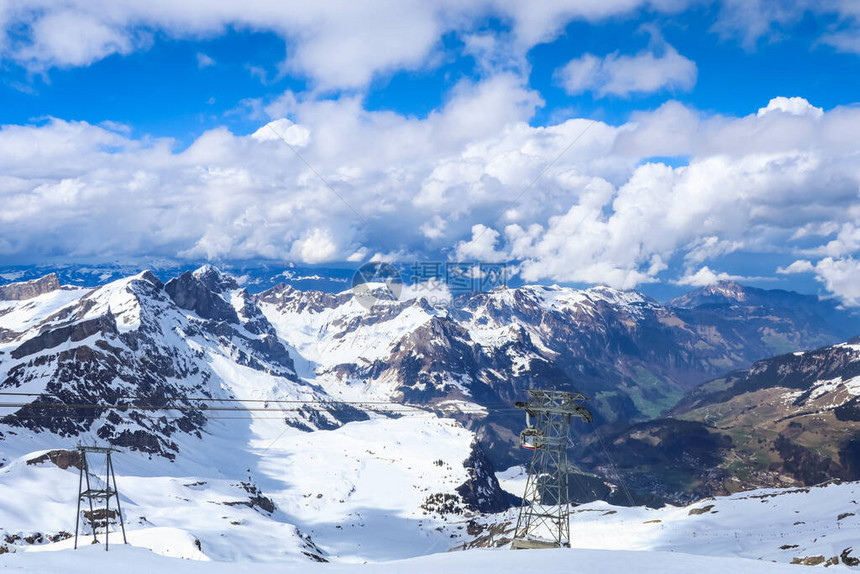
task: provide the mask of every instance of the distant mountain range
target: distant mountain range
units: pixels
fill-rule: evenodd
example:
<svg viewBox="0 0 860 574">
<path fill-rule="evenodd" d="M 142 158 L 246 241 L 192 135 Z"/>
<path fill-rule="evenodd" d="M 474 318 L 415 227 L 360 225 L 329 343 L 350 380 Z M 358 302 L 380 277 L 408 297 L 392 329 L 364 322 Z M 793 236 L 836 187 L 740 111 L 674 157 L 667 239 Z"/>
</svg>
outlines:
<svg viewBox="0 0 860 574">
<path fill-rule="evenodd" d="M 848 338 L 857 324 L 857 318 L 828 301 L 778 290 L 770 301 L 767 291 L 751 290 L 731 282 L 698 290 L 666 306 L 637 293 L 598 287 L 585 290 L 530 285 L 473 294 L 460 308 L 438 310 L 420 298 L 377 306 L 368 311 L 354 304 L 351 293 L 330 294 L 280 285 L 257 295 L 255 299 L 282 339 L 295 348 L 297 355 L 313 363 L 305 376 L 367 386 L 390 397 L 421 405 L 472 403 L 488 409 L 487 416 L 459 415 L 454 408 L 451 413 L 477 432 L 491 457 L 501 467 L 523 459 L 515 443 L 516 432 L 522 425 L 521 414 L 509 408 L 524 388 L 533 386 L 585 391 L 600 422 L 624 426 L 631 422 L 650 419 L 670 410 L 687 391 L 714 377 L 786 350 L 809 349 Z"/>
<path fill-rule="evenodd" d="M 55 275 L 62 285 L 93 288 L 138 274 L 146 270 L 165 281 L 189 271 L 194 272 L 200 264 L 169 260 L 155 260 L 136 263 L 113 263 L 75 264 L 65 263 L 0 267 L 0 285 L 32 281 L 48 275 Z M 251 293 L 259 292 L 281 283 L 287 283 L 303 289 L 313 289 L 328 292 L 339 292 L 347 289 L 355 271 L 355 265 L 329 266 L 306 266 L 254 260 L 245 262 L 223 263 L 218 267 L 232 276 Z"/>
<path fill-rule="evenodd" d="M 179 460 L 187 440 L 203 440 L 211 431 L 225 400 L 251 414 L 276 407 L 283 425 L 309 433 L 396 414 L 399 408 L 418 409 L 457 420 L 477 437 L 470 465 L 478 485 L 465 485 L 458 496 L 476 508 L 495 508 L 507 504 L 487 468 L 503 468 L 527 459 L 515 440 L 525 421 L 513 404 L 529 386 L 586 392 L 599 427 L 612 434 L 614 447 L 636 491 L 670 499 L 720 490 L 715 484 L 737 479 L 740 486 L 757 484 L 757 477 L 744 482 L 742 471 L 759 472 L 758 465 L 740 464 L 735 477 L 726 456 L 760 457 L 745 439 L 721 430 L 733 410 L 715 407 L 750 393 L 729 393 L 719 385 L 742 389 L 742 373 L 700 388 L 701 384 L 775 354 L 819 348 L 857 335 L 857 316 L 829 301 L 782 291 L 764 291 L 725 281 L 662 304 L 638 293 L 599 287 L 582 290 L 534 285 L 472 293 L 455 308 L 435 308 L 425 297 L 384 301 L 367 310 L 347 289 L 338 293 L 299 289 L 282 283 L 255 294 L 215 267 L 205 266 L 163 282 L 149 271 L 109 282 L 97 288 L 63 287 L 57 276 L 0 286 L 0 391 L 16 393 L 26 407 L 0 410 L 0 444 L 14 439 L 19 429 L 61 437 L 87 436 L 160 457 Z M 802 419 L 783 419 L 760 444 L 770 443 L 781 455 L 768 460 L 762 481 L 774 483 L 773 473 L 794 474 L 801 482 L 852 473 L 850 441 L 835 442 Z M 816 433 L 826 442 L 830 460 L 839 466 L 807 477 L 809 455 L 794 446 Z M 598 483 L 615 481 L 604 460 L 582 455 L 583 470 L 599 474 Z M 662 458 L 683 452 L 690 470 L 660 469 Z M 593 444 L 592 429 L 578 427 L 583 444 Z M 743 432 L 756 434 L 758 422 L 745 419 Z M 855 407 L 847 398 L 843 416 L 851 420 Z M 820 375 L 812 361 L 808 377 Z M 713 473 L 703 482 L 696 473 Z M 652 456 L 645 444 L 661 450 Z"/>
</svg>

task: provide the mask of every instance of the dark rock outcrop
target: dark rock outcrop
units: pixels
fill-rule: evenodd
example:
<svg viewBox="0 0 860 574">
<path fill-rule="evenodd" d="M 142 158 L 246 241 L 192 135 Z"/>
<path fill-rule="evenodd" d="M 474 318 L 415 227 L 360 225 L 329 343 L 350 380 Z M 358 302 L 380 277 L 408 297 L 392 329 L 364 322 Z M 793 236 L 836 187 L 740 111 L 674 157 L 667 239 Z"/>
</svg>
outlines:
<svg viewBox="0 0 860 574">
<path fill-rule="evenodd" d="M 234 309 L 221 297 L 210 289 L 190 272 L 186 272 L 176 278 L 172 279 L 165 285 L 164 289 L 176 305 L 180 308 L 193 311 L 202 318 L 218 321 L 223 321 L 234 324 L 239 324 L 239 319 Z"/>
<path fill-rule="evenodd" d="M 26 300 L 60 289 L 58 277 L 53 273 L 32 281 L 16 283 L 0 286 L 0 300 Z"/>
<path fill-rule="evenodd" d="M 73 467 L 80 470 L 82 466 L 82 456 L 80 452 L 76 450 L 52 450 L 40 456 L 26 461 L 26 465 L 39 465 L 48 462 L 64 470 L 70 467 Z"/>
<path fill-rule="evenodd" d="M 485 454 L 479 443 L 475 440 L 472 444 L 470 455 L 463 463 L 471 478 L 456 489 L 465 504 L 471 509 L 487 513 L 501 512 L 519 503 L 519 499 L 503 490 L 498 481 L 492 464 Z"/>
<path fill-rule="evenodd" d="M 34 338 L 26 340 L 17 348 L 13 350 L 10 354 L 13 359 L 18 359 L 56 347 L 68 341 L 78 342 L 98 333 L 117 334 L 116 324 L 112 316 L 105 315 L 96 318 L 58 327 L 54 329 L 46 330 Z"/>
</svg>

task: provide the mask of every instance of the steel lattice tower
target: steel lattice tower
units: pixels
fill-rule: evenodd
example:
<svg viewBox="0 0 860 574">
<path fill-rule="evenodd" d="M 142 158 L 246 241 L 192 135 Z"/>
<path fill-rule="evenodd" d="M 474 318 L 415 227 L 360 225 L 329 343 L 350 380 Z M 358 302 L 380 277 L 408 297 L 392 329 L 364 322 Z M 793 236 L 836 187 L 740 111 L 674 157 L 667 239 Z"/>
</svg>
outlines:
<svg viewBox="0 0 860 574">
<path fill-rule="evenodd" d="M 581 404 L 587 399 L 583 394 L 551 390 L 528 389 L 530 401 L 514 403 L 516 407 L 525 410 L 527 417 L 527 427 L 520 436 L 522 446 L 534 451 L 528 474 L 524 495 L 511 547 L 515 549 L 528 548 L 548 548 L 569 547 L 570 543 L 568 472 L 567 450 L 570 443 L 570 422 L 572 416 L 577 416 L 589 423 L 594 421 L 590 411 Z"/>
<path fill-rule="evenodd" d="M 81 512 L 81 501 L 85 499 L 89 502 L 90 511 L 89 520 L 93 535 L 94 543 L 98 543 L 97 530 L 98 521 L 95 512 L 102 508 L 94 508 L 94 501 L 104 501 L 103 509 L 105 525 L 105 550 L 108 551 L 109 541 L 110 499 L 116 496 L 116 512 L 122 531 L 123 543 L 127 544 L 126 535 L 111 455 L 116 450 L 110 447 L 78 446 L 77 450 L 80 454 L 80 470 L 74 548 L 77 549 L 79 528 L 82 517 Z M 93 488 L 90 478 L 88 454 L 105 454 L 105 475 L 103 480 L 96 476 L 97 482 L 101 482 L 104 487 Z M 84 480 L 87 484 L 84 491 Z"/>
</svg>

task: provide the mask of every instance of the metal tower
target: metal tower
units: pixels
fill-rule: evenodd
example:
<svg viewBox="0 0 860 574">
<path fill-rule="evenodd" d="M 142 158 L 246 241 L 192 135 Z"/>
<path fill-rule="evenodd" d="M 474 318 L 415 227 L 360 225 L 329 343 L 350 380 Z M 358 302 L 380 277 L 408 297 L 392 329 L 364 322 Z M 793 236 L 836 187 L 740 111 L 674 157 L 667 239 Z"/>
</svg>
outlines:
<svg viewBox="0 0 860 574">
<path fill-rule="evenodd" d="M 570 546 L 568 471 L 567 449 L 570 442 L 570 421 L 572 416 L 577 416 L 587 422 L 594 421 L 590 411 L 581 404 L 587 399 L 583 394 L 551 390 L 527 389 L 531 399 L 527 402 L 516 402 L 515 406 L 526 411 L 527 428 L 520 435 L 521 445 L 533 452 L 522 503 L 511 547 L 515 549 L 530 548 L 557 548 Z"/>
<path fill-rule="evenodd" d="M 77 549 L 79 528 L 82 517 L 81 512 L 81 501 L 87 499 L 90 509 L 89 520 L 95 544 L 98 542 L 97 531 L 98 524 L 103 516 L 105 532 L 105 550 L 108 550 L 109 543 L 110 499 L 116 496 L 116 515 L 122 530 L 123 543 L 127 543 L 114 470 L 111 457 L 111 453 L 117 450 L 110 447 L 78 446 L 81 464 L 80 469 L 74 548 Z M 93 474 L 96 483 L 100 483 L 94 488 L 90 478 L 88 454 L 103 454 L 105 458 L 104 480 Z M 94 501 L 98 502 L 104 500 L 104 508 L 94 508 Z M 82 518 L 86 519 L 86 510 Z M 87 484 L 84 491 L 84 480 Z"/>
</svg>

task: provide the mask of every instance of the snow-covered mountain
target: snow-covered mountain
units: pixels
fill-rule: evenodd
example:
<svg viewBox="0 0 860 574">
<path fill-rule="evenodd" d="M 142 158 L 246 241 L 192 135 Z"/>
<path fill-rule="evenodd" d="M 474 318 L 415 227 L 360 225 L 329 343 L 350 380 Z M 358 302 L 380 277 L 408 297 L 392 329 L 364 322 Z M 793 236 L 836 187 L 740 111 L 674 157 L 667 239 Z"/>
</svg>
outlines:
<svg viewBox="0 0 860 574">
<path fill-rule="evenodd" d="M 774 333 L 785 332 L 801 343 L 830 335 L 826 329 L 792 333 L 794 316 L 775 307 L 749 330 L 741 328 L 742 307 L 723 309 L 718 321 L 659 304 L 639 294 L 598 287 L 582 291 L 556 287 L 529 286 L 474 294 L 461 308 L 438 309 L 422 298 L 386 301 L 368 310 L 348 292 L 301 291 L 283 284 L 255 295 L 215 268 L 206 266 L 163 282 L 148 271 L 93 288 L 65 287 L 55 276 L 4 286 L 0 292 L 0 546 L 13 551 L 54 541 L 62 548 L 73 528 L 77 476 L 75 443 L 110 443 L 123 449 L 114 459 L 131 541 L 171 556 L 221 560 L 371 560 L 403 558 L 468 544 L 485 513 L 504 511 L 513 501 L 496 480 L 492 461 L 509 461 L 523 415 L 511 406 L 523 388 L 535 385 L 584 390 L 595 398 L 593 406 L 604 424 L 646 418 L 673 406 L 686 390 L 719 369 L 744 364 Z M 593 482 L 607 489 L 608 472 Z"/>
<path fill-rule="evenodd" d="M 638 294 L 599 287 L 582 290 L 537 285 L 475 293 L 458 308 L 435 308 L 424 297 L 385 301 L 368 310 L 349 292 L 301 291 L 285 284 L 254 295 L 214 267 L 206 266 L 163 283 L 149 271 L 93 289 L 60 287 L 56 276 L 2 287 L 5 301 L 0 302 L 0 380 L 7 391 L 30 392 L 26 408 L 2 411 L 4 424 L 72 436 L 83 433 L 149 453 L 175 456 L 178 436 L 197 436 L 218 409 L 279 405 L 285 423 L 304 430 L 336 428 L 343 423 L 368 419 L 372 405 L 406 404 L 448 414 L 476 433 L 491 460 L 502 467 L 523 460 L 515 442 L 522 416 L 512 405 L 525 387 L 538 386 L 584 391 L 594 399 L 591 406 L 600 422 L 622 426 L 666 412 L 694 385 L 767 355 L 772 345 L 801 348 L 823 339 L 833 339 L 845 327 L 828 302 L 822 302 L 818 316 L 810 299 L 799 316 L 791 303 L 799 296 L 750 290 L 732 283 L 666 306 Z M 61 405 L 99 404 L 103 398 L 116 408 L 66 408 Z M 722 305 L 712 301 L 715 290 L 736 303 Z M 174 417 L 155 416 L 163 407 L 173 407 Z"/>
<path fill-rule="evenodd" d="M 457 308 L 436 308 L 423 297 L 381 303 L 367 311 L 348 292 L 332 294 L 280 285 L 255 296 L 260 308 L 281 337 L 306 361 L 302 375 L 348 397 L 367 395 L 444 408 L 477 433 L 494 463 L 505 466 L 521 460 L 514 439 L 522 423 L 520 414 L 510 408 L 523 389 L 534 386 L 583 391 L 594 399 L 590 405 L 600 422 L 622 427 L 632 422 L 649 419 L 670 410 L 686 392 L 705 381 L 786 349 L 803 349 L 837 341 L 853 326 L 827 302 L 821 302 L 819 315 L 809 300 L 801 313 L 786 301 L 782 291 L 768 304 L 767 292 L 757 292 L 748 305 L 664 306 L 640 294 L 599 287 L 581 290 L 541 285 L 474 293 Z M 734 285 L 731 292 L 742 293 L 745 288 Z"/>
<path fill-rule="evenodd" d="M 363 537 L 345 563 L 328 565 L 310 564 L 307 557 L 323 554 L 307 537 L 285 527 L 275 529 L 263 516 L 234 499 L 243 491 L 228 484 L 214 485 L 123 476 L 123 482 L 132 493 L 128 515 L 136 518 L 128 529 L 130 547 L 119 545 L 114 537 L 110 553 L 85 545 L 74 552 L 70 538 L 52 541 L 39 532 L 20 530 L 5 533 L 3 567 L 13 572 L 83 572 L 120 565 L 128 572 L 168 571 L 173 572 L 361 572 L 366 574 L 404 572 L 520 572 L 524 570 L 628 572 L 633 564 L 643 572 L 695 572 L 714 574 L 730 571 L 761 574 L 792 572 L 800 565 L 827 567 L 847 572 L 860 570 L 856 534 L 860 524 L 860 483 L 836 483 L 810 488 L 756 490 L 702 501 L 687 506 L 656 508 L 613 506 L 601 501 L 577 506 L 571 514 L 571 549 L 514 551 L 506 547 L 516 520 L 515 511 L 492 514 L 455 516 L 425 533 L 425 545 L 409 545 L 402 533 L 404 518 L 387 524 L 374 521 L 364 514 L 340 525 L 341 544 L 354 539 L 357 530 Z M 3 499 L 0 510 L 4 523 L 28 521 L 41 526 L 53 518 L 50 514 L 74 504 L 71 497 L 53 496 L 49 501 L 36 485 L 62 487 L 77 475 L 73 468 L 63 471 L 49 464 L 15 465 L 3 475 L 3 484 L 15 481 L 20 497 L 31 501 L 24 512 L 17 500 Z M 507 489 L 518 482 L 500 475 Z M 441 552 L 445 543 L 463 551 Z M 171 499 L 171 507 L 165 510 L 164 499 Z"/>
<path fill-rule="evenodd" d="M 2 424 L 69 437 L 89 434 L 112 444 L 172 458 L 178 453 L 177 434 L 200 438 L 208 410 L 221 404 L 211 399 L 249 399 L 240 406 L 253 407 L 256 400 L 325 400 L 325 394 L 297 377 L 291 356 L 244 291 L 209 267 L 195 274 L 187 273 L 163 285 L 153 274 L 144 273 L 94 289 L 57 289 L 22 301 L 0 302 L 0 317 L 4 329 L 0 347 L 0 379 L 5 392 L 15 392 L 28 407 L 3 412 Z M 310 427 L 335 426 L 364 414 L 345 406 L 317 414 L 295 410 L 283 415 L 291 424 Z M 174 416 L 158 416 L 167 410 Z"/>
<path fill-rule="evenodd" d="M 63 538 L 74 526 L 75 470 L 67 467 L 75 457 L 65 452 L 77 443 L 109 443 L 126 451 L 116 459 L 127 516 L 135 525 L 183 531 L 176 535 L 206 549 L 206 556 L 228 559 L 239 556 L 282 557 L 369 556 L 373 551 L 361 530 L 395 528 L 407 554 L 419 547 L 446 549 L 449 535 L 436 531 L 448 514 L 505 508 L 508 504 L 472 432 L 430 411 L 386 403 L 338 401 L 314 380 L 301 379 L 292 356 L 246 290 L 210 266 L 163 283 L 148 272 L 92 289 L 60 288 L 53 279 L 45 289 L 16 288 L 16 298 L 0 302 L 0 489 L 5 503 L 0 510 L 2 535 L 14 540 Z M 239 552 L 222 537 L 225 526 L 245 532 L 245 549 Z M 37 499 L 41 513 L 20 511 Z M 187 534 L 190 516 L 199 516 L 192 536 Z"/>
</svg>

